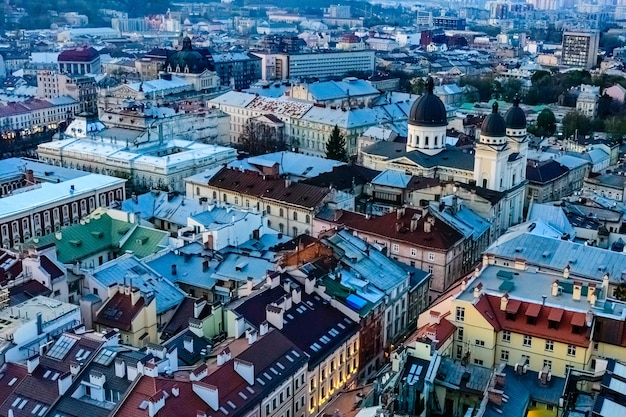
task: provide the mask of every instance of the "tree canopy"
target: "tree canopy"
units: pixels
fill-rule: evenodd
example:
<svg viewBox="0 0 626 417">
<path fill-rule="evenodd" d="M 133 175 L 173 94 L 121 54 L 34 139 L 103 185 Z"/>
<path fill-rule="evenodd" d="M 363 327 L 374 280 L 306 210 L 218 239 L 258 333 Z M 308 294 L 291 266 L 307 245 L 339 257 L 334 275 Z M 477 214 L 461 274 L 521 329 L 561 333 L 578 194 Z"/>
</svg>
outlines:
<svg viewBox="0 0 626 417">
<path fill-rule="evenodd" d="M 346 148 L 346 142 L 344 137 L 341 133 L 337 125 L 336 124 L 332 131 L 326 146 L 326 158 L 346 162 L 348 159 Z"/>
</svg>

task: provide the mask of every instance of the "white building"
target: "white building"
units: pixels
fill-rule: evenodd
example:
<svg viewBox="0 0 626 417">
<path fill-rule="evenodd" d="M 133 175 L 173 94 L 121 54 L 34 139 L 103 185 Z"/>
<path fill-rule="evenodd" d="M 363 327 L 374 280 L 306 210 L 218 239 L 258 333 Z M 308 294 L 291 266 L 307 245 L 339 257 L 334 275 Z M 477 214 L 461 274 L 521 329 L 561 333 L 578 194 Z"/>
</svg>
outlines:
<svg viewBox="0 0 626 417">
<path fill-rule="evenodd" d="M 0 320 L 2 324 L 0 331 L 0 356 L 4 355 L 6 362 L 15 362 L 24 361 L 29 357 L 40 352 L 40 347 L 48 343 L 50 338 L 59 334 L 82 323 L 80 311 L 78 306 L 41 296 L 37 296 L 12 307 L 7 307 L 0 311 Z"/>
<path fill-rule="evenodd" d="M 576 110 L 587 117 L 594 119 L 593 118 L 597 117 L 599 103 L 600 91 L 600 87 L 591 85 L 581 84 L 579 88 L 579 94 L 576 101 Z"/>
<path fill-rule="evenodd" d="M 149 132 L 145 135 L 140 131 L 125 131 L 121 129 L 108 129 L 93 133 L 88 137 L 77 137 L 59 140 L 39 145 L 38 152 L 40 160 L 55 165 L 126 178 L 138 187 L 166 189 L 172 191 L 184 191 L 184 178 L 214 167 L 230 162 L 236 158 L 236 151 L 232 148 L 204 144 L 182 139 L 164 139 L 162 133 L 151 138 Z"/>
</svg>

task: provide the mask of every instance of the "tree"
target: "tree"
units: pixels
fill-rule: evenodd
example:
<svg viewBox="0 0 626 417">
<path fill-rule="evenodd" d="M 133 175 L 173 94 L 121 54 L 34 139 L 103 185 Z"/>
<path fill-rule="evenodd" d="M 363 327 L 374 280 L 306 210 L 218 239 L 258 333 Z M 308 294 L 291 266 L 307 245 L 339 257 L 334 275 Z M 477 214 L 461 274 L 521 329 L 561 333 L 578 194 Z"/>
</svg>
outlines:
<svg viewBox="0 0 626 417">
<path fill-rule="evenodd" d="M 273 127 L 261 122 L 254 121 L 253 119 L 249 119 L 245 124 L 242 132 L 239 138 L 239 149 L 250 154 L 251 156 L 260 155 L 273 152 L 283 151 L 288 148 L 282 136 L 282 130 Z"/>
<path fill-rule="evenodd" d="M 626 283 L 621 282 L 616 288 L 614 293 L 614 297 L 618 300 L 622 301 L 626 301 Z"/>
<path fill-rule="evenodd" d="M 337 125 L 336 124 L 332 131 L 326 146 L 326 158 L 346 162 L 348 158 L 346 150 L 346 142 L 344 137 L 341 133 Z"/>
<path fill-rule="evenodd" d="M 548 108 L 544 108 L 540 113 L 537 118 L 537 136 L 548 137 L 554 135 L 556 128 L 556 119 L 554 113 Z"/>
<path fill-rule="evenodd" d="M 585 136 L 590 134 L 592 130 L 592 124 L 590 119 L 582 114 L 578 112 L 574 111 L 566 114 L 562 121 L 563 129 L 563 133 L 566 138 L 572 137 L 576 134 L 579 136 Z"/>
</svg>

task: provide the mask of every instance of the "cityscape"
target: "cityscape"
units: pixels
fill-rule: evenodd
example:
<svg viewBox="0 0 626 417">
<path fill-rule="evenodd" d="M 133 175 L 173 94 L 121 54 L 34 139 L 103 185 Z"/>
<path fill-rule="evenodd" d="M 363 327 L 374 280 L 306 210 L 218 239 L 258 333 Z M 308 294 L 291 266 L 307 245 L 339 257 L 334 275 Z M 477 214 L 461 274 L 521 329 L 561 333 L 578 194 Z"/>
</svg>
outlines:
<svg viewBox="0 0 626 417">
<path fill-rule="evenodd" d="M 0 5 L 0 417 L 626 417 L 626 0 L 453 0 L 428 2 L 400 0 L 266 0 L 141 1 L 7 0 Z"/>
</svg>

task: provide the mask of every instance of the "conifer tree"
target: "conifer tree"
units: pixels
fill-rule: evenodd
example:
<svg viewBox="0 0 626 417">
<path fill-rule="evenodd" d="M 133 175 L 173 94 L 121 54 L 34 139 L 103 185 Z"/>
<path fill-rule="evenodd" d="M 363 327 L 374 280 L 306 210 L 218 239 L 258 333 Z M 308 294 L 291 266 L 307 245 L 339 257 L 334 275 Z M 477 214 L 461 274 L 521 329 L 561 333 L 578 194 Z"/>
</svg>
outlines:
<svg viewBox="0 0 626 417">
<path fill-rule="evenodd" d="M 326 158 L 346 162 L 348 158 L 346 150 L 346 142 L 344 137 L 341 133 L 337 125 L 336 124 L 326 145 Z"/>
</svg>

